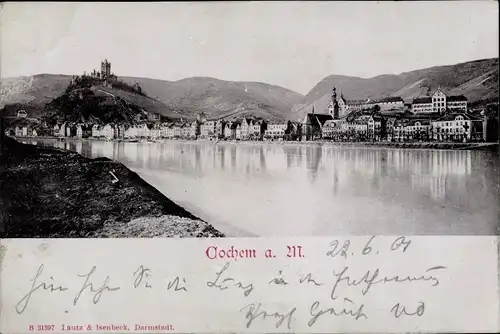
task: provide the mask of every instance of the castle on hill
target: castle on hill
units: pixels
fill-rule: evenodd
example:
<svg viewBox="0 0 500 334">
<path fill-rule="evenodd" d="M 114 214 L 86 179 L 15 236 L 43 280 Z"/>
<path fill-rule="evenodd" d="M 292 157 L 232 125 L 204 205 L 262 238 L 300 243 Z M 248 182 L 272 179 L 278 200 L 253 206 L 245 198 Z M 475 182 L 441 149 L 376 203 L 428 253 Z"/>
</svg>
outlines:
<svg viewBox="0 0 500 334">
<path fill-rule="evenodd" d="M 106 59 L 103 61 L 101 61 L 101 66 L 99 71 L 95 69 L 90 73 L 84 72 L 83 77 L 90 78 L 94 80 L 101 81 L 102 85 L 108 86 L 117 81 L 117 77 L 111 70 L 111 63 Z M 71 83 L 73 84 L 78 81 L 78 76 L 74 76 Z"/>
</svg>

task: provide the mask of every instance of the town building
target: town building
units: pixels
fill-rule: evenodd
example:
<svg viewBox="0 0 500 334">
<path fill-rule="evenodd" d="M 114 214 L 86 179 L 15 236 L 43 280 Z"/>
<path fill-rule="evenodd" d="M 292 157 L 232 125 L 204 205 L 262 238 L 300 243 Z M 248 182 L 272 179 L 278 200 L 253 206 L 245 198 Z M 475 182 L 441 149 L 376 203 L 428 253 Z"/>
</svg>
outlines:
<svg viewBox="0 0 500 334">
<path fill-rule="evenodd" d="M 26 111 L 24 110 L 19 110 L 17 113 L 17 117 L 20 118 L 26 118 L 28 115 Z"/>
<path fill-rule="evenodd" d="M 397 118 L 395 117 L 388 117 L 386 121 L 386 138 L 388 141 L 392 141 L 394 138 L 395 125 Z"/>
<path fill-rule="evenodd" d="M 264 135 L 265 137 L 273 139 L 281 139 L 285 137 L 285 134 L 288 134 L 289 126 L 290 126 L 290 122 L 278 121 L 272 121 L 267 124 L 267 128 Z"/>
<path fill-rule="evenodd" d="M 217 138 L 223 138 L 224 136 L 225 125 L 226 123 L 224 120 L 220 119 L 216 121 L 216 129 L 215 134 Z"/>
<path fill-rule="evenodd" d="M 339 100 L 338 99 L 340 117 L 344 117 L 348 114 L 352 112 L 361 111 L 365 109 L 366 109 L 366 105 L 369 101 L 367 99 L 353 100 L 346 100 L 343 95 L 342 93 L 341 96 Z"/>
<path fill-rule="evenodd" d="M 160 126 L 160 137 L 163 138 L 168 138 L 168 135 L 171 125 L 170 123 L 162 123 Z"/>
<path fill-rule="evenodd" d="M 402 128 L 402 135 L 404 139 L 413 140 L 429 140 L 432 136 L 431 129 L 432 131 L 431 123 L 431 119 L 411 119 L 406 122 Z"/>
<path fill-rule="evenodd" d="M 56 135 L 59 137 L 64 137 L 66 136 L 66 132 L 67 124 L 65 121 L 59 128 L 59 133 Z"/>
<path fill-rule="evenodd" d="M 327 139 L 337 139 L 342 133 L 342 124 L 347 122 L 344 118 L 339 120 L 328 120 L 323 124 L 322 131 L 322 138 Z"/>
<path fill-rule="evenodd" d="M 100 125 L 96 124 L 94 124 L 92 128 L 92 135 L 90 135 L 94 138 L 97 138 L 101 137 L 101 129 L 102 127 Z"/>
<path fill-rule="evenodd" d="M 430 97 L 418 97 L 413 99 L 412 108 L 412 112 L 415 114 L 424 114 L 433 113 L 433 107 L 432 98 Z"/>
<path fill-rule="evenodd" d="M 254 120 L 252 124 L 252 125 L 249 126 L 249 138 L 254 139 L 261 140 L 267 128 L 267 122 L 263 120 Z"/>
<path fill-rule="evenodd" d="M 77 137 L 82 138 L 88 138 L 92 136 L 92 125 L 90 124 L 79 124 L 79 131 L 77 127 Z"/>
<path fill-rule="evenodd" d="M 176 125 L 172 124 L 166 129 L 166 138 L 172 139 L 173 137 L 174 139 L 175 131 L 175 126 Z"/>
<path fill-rule="evenodd" d="M 78 124 L 77 127 L 77 131 L 76 136 L 79 138 L 83 138 L 83 124 Z"/>
<path fill-rule="evenodd" d="M 128 139 L 132 139 L 137 138 L 138 134 L 138 126 L 134 124 L 131 125 L 125 129 L 124 137 Z"/>
<path fill-rule="evenodd" d="M 438 113 L 443 114 L 446 112 L 453 112 L 451 113 L 459 112 L 466 113 L 468 109 L 468 101 L 466 97 L 462 95 L 451 95 L 449 96 L 439 87 L 435 93 L 431 96 L 423 97 L 418 97 L 414 99 L 412 105 L 412 109 L 413 113 L 417 114 L 424 113 Z"/>
<path fill-rule="evenodd" d="M 466 141 L 475 140 L 481 140 L 483 136 L 483 124 L 481 119 L 475 116 L 464 113 L 450 113 L 432 122 L 433 135 L 433 139 L 441 140 L 462 140 Z"/>
<path fill-rule="evenodd" d="M 235 122 L 236 125 L 235 130 L 235 139 L 240 140 L 241 140 L 241 123 L 239 122 Z"/>
<path fill-rule="evenodd" d="M 207 120 L 200 125 L 200 137 L 203 138 L 210 138 L 215 136 L 216 134 L 216 127 L 217 121 L 215 120 Z"/>
<path fill-rule="evenodd" d="M 158 139 L 161 138 L 161 128 L 159 124 L 155 124 L 150 131 L 150 138 L 154 139 Z"/>
<path fill-rule="evenodd" d="M 392 135 L 392 139 L 395 141 L 404 141 L 406 138 L 407 131 L 406 133 L 405 128 L 409 121 L 409 119 L 397 119 L 394 123 L 394 127 Z"/>
<path fill-rule="evenodd" d="M 191 131 L 191 125 L 188 123 L 183 123 L 181 129 L 181 137 L 186 139 L 189 138 Z"/>
<path fill-rule="evenodd" d="M 114 127 L 114 138 L 119 139 L 124 139 L 125 137 L 125 126 L 120 124 L 115 124 Z"/>
<path fill-rule="evenodd" d="M 18 137 L 22 137 L 23 133 L 23 131 L 21 127 L 17 126 L 16 125 L 15 132 L 15 136 Z"/>
<path fill-rule="evenodd" d="M 161 115 L 157 113 L 155 113 L 149 112 L 148 114 L 147 112 L 147 117 L 148 121 L 155 122 L 159 122 L 161 119 Z"/>
<path fill-rule="evenodd" d="M 103 126 L 100 132 L 101 137 L 103 137 L 108 140 L 110 140 L 114 138 L 114 132 L 115 134 L 114 127 L 114 126 L 110 124 L 107 124 Z"/>
<path fill-rule="evenodd" d="M 397 97 L 387 97 L 379 99 L 373 100 L 368 101 L 365 105 L 366 110 L 367 109 L 371 109 L 375 107 L 375 106 L 379 106 L 380 108 L 379 112 L 380 111 L 381 113 L 392 112 L 402 112 L 404 109 L 404 100 L 400 97 L 395 96 Z"/>
<path fill-rule="evenodd" d="M 232 122 L 228 122 L 225 124 L 224 131 L 224 138 L 227 139 L 233 139 L 232 134 Z"/>
<path fill-rule="evenodd" d="M 67 123 L 65 129 L 65 137 L 72 138 L 70 137 L 74 137 L 78 134 L 76 134 L 77 130 L 77 126 L 76 125 L 71 123 Z"/>
<path fill-rule="evenodd" d="M 383 127 L 382 127 L 384 119 L 380 116 L 374 115 L 363 115 L 357 118 L 360 124 L 366 124 L 366 131 L 367 139 L 374 140 L 380 140 L 383 133 Z"/>
<path fill-rule="evenodd" d="M 446 103 L 447 109 L 451 112 L 460 112 L 467 113 L 468 107 L 468 101 L 466 97 L 462 95 L 457 95 L 459 96 L 451 96 L 447 97 Z"/>
<path fill-rule="evenodd" d="M 254 120 L 249 118 L 244 118 L 241 123 L 241 138 L 245 140 L 249 139 L 249 138 L 253 133 L 253 126 Z"/>
<path fill-rule="evenodd" d="M 173 138 L 181 138 L 182 134 L 182 124 L 177 124 L 173 125 Z"/>
<path fill-rule="evenodd" d="M 189 137 L 193 139 L 195 139 L 200 135 L 201 131 L 201 125 L 199 121 L 198 120 L 194 120 L 190 125 Z"/>
<path fill-rule="evenodd" d="M 152 126 L 151 126 L 147 124 L 144 123 L 137 125 L 137 137 L 140 138 L 148 138 L 150 135 L 150 133 Z"/>
</svg>

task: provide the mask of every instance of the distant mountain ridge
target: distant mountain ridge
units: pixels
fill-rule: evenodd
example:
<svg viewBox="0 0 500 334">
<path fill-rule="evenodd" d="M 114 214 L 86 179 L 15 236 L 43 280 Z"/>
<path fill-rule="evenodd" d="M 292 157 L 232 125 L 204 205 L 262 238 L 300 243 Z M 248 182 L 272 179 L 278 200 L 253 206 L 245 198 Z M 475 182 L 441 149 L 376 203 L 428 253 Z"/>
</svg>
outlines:
<svg viewBox="0 0 500 334">
<path fill-rule="evenodd" d="M 333 75 L 326 77 L 315 86 L 304 98 L 302 102 L 292 107 L 291 118 L 300 119 L 306 113 L 310 112 L 314 105 L 316 113 L 323 113 L 327 108 L 331 98 L 330 96 L 332 88 L 336 86 L 338 94 L 343 93 L 346 99 L 364 99 L 368 98 L 375 99 L 392 96 L 400 96 L 409 104 L 415 97 L 427 96 L 435 91 L 439 86 L 449 95 L 465 95 L 471 102 L 485 100 L 497 100 L 499 95 L 498 82 L 498 58 L 491 58 L 444 66 L 439 66 L 402 73 L 398 75 L 382 75 L 367 79 L 356 77 Z"/>
<path fill-rule="evenodd" d="M 282 87 L 255 82 L 232 82 L 212 78 L 200 77 L 189 78 L 176 81 L 166 81 L 154 79 L 127 77 L 118 77 L 122 81 L 132 84 L 138 83 L 148 97 L 133 97 L 129 94 L 119 94 L 122 99 L 135 104 L 149 112 L 156 112 L 170 118 L 183 118 L 194 119 L 201 111 L 209 118 L 228 118 L 250 116 L 259 117 L 265 119 L 287 119 L 292 106 L 300 102 L 305 96 Z M 1 91 L 2 104 L 24 103 L 38 106 L 47 104 L 64 94 L 65 90 L 71 81 L 71 76 L 63 75 L 40 74 L 30 77 L 21 77 L 2 80 Z M 117 95 L 120 91 L 116 90 L 113 94 Z"/>
<path fill-rule="evenodd" d="M 109 93 L 145 111 L 155 112 L 172 119 L 184 118 L 193 119 L 202 111 L 207 118 L 224 118 L 228 119 L 252 116 L 269 120 L 278 119 L 300 120 L 314 105 L 316 113 L 324 113 L 330 101 L 331 88 L 336 85 L 338 94 L 343 93 L 346 99 L 374 99 L 392 96 L 399 96 L 409 103 L 413 98 L 430 94 L 440 86 L 448 94 L 465 96 L 471 101 L 498 100 L 498 58 L 492 58 L 467 62 L 453 65 L 439 66 L 402 73 L 398 75 L 382 75 L 367 79 L 349 76 L 331 75 L 323 79 L 305 96 L 282 87 L 256 82 L 227 81 L 206 77 L 195 77 L 174 81 L 168 81 L 155 79 L 118 76 L 120 80 L 132 84 L 138 83 L 148 96 L 138 96 L 115 89 Z M 64 93 L 71 80 L 70 75 L 41 74 L 33 76 L 3 79 L 0 86 L 1 104 L 29 104 L 37 111 Z"/>
</svg>

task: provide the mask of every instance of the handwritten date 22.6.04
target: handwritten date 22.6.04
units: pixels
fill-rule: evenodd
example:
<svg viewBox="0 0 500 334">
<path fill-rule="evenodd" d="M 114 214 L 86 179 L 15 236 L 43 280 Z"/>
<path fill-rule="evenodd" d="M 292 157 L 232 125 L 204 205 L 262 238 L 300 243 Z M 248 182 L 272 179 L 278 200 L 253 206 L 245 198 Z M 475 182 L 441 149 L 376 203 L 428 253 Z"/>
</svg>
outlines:
<svg viewBox="0 0 500 334">
<path fill-rule="evenodd" d="M 345 240 L 342 242 L 338 240 L 333 240 L 330 244 L 331 248 L 327 251 L 326 255 L 333 258 L 336 257 L 342 257 L 347 258 L 350 256 L 354 256 L 359 255 L 364 256 L 371 255 L 375 254 L 376 255 L 380 253 L 380 251 L 401 252 L 406 252 L 409 248 L 411 244 L 411 240 L 409 238 L 401 236 L 396 238 L 389 245 L 380 245 L 377 247 L 375 239 L 377 237 L 371 236 L 361 249 L 354 249 L 354 247 L 349 239 Z"/>
</svg>

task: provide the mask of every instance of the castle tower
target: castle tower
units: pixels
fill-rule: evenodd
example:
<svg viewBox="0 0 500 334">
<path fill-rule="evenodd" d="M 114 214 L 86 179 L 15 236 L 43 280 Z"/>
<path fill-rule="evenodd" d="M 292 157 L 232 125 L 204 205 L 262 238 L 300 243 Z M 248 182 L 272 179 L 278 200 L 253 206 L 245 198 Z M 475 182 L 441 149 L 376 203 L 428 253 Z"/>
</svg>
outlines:
<svg viewBox="0 0 500 334">
<path fill-rule="evenodd" d="M 336 120 L 339 119 L 339 107 L 337 99 L 336 87 L 334 86 L 332 90 L 332 94 L 331 99 L 332 107 L 330 111 L 331 116 Z"/>
<path fill-rule="evenodd" d="M 111 63 L 106 59 L 102 62 L 101 63 L 101 78 L 105 79 L 109 77 L 111 74 Z"/>
</svg>

